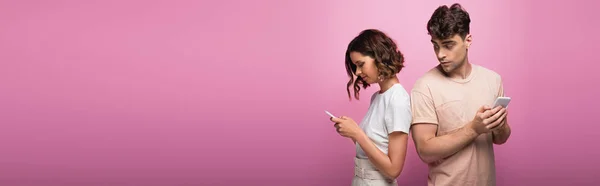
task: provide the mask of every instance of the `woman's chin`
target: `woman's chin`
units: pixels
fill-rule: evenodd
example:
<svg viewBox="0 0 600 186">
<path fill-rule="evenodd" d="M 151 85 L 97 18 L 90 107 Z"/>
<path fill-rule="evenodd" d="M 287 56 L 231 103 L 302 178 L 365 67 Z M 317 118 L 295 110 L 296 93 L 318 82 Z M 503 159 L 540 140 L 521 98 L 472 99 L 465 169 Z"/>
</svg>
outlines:
<svg viewBox="0 0 600 186">
<path fill-rule="evenodd" d="M 365 78 L 361 79 L 366 83 L 369 84 L 373 83 L 368 79 L 370 78 Z"/>
</svg>

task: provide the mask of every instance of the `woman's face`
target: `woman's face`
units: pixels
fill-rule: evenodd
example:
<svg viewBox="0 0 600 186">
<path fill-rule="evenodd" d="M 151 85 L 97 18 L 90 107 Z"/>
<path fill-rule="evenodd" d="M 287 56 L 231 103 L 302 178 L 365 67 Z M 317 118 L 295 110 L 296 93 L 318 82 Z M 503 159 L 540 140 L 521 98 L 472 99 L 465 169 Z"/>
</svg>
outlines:
<svg viewBox="0 0 600 186">
<path fill-rule="evenodd" d="M 351 51 L 350 56 L 352 63 L 357 66 L 356 67 L 355 75 L 361 78 L 366 82 L 369 84 L 375 83 L 379 81 L 379 75 L 377 66 L 375 64 L 375 59 L 374 59 L 369 56 L 362 55 L 361 53 L 357 52 L 352 52 Z"/>
</svg>

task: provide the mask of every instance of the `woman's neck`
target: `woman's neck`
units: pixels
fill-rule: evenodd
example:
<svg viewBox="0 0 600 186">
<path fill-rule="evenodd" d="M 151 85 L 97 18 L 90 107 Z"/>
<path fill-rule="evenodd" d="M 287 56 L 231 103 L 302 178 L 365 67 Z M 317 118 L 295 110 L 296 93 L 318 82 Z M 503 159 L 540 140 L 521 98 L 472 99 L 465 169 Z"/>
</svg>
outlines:
<svg viewBox="0 0 600 186">
<path fill-rule="evenodd" d="M 398 80 L 397 76 L 393 76 L 395 77 L 390 78 L 378 83 L 379 84 L 380 90 L 379 92 L 380 94 L 383 93 L 389 89 L 395 84 L 398 84 L 399 82 L 399 78 Z"/>
</svg>

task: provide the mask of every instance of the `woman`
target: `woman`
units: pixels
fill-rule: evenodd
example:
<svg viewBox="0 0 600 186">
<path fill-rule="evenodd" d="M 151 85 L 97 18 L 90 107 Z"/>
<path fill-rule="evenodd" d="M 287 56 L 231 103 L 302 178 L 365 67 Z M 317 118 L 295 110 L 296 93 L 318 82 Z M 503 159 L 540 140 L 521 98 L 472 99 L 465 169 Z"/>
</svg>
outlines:
<svg viewBox="0 0 600 186">
<path fill-rule="evenodd" d="M 409 94 L 400 83 L 396 75 L 404 66 L 404 55 L 398 50 L 394 41 L 381 31 L 373 29 L 363 31 L 349 43 L 346 53 L 345 66 L 350 79 L 347 85 L 348 96 L 351 100 L 350 85 L 354 90 L 354 97 L 358 100 L 361 86 L 365 89 L 372 84 L 379 84 L 380 90 L 371 95 L 370 105 L 366 114 L 359 126 L 354 120 L 346 116 L 331 118 L 338 133 L 342 136 L 350 138 L 356 143 L 355 172 L 352 185 L 356 186 L 367 185 L 397 185 L 396 179 L 402 171 L 406 155 L 408 136 L 411 120 L 410 101 Z"/>
</svg>

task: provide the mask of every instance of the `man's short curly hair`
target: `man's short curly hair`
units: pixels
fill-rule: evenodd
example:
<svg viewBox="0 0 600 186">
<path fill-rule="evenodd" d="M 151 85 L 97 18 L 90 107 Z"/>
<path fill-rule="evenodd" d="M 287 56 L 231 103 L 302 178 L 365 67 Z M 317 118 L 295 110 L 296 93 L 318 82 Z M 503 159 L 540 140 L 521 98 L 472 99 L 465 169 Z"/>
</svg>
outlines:
<svg viewBox="0 0 600 186">
<path fill-rule="evenodd" d="M 455 34 L 459 34 L 463 40 L 470 31 L 470 19 L 469 14 L 460 4 L 456 3 L 449 7 L 445 5 L 439 7 L 435 10 L 427 24 L 427 28 L 429 35 L 435 38 L 440 39 L 447 39 L 454 36 Z"/>
</svg>

